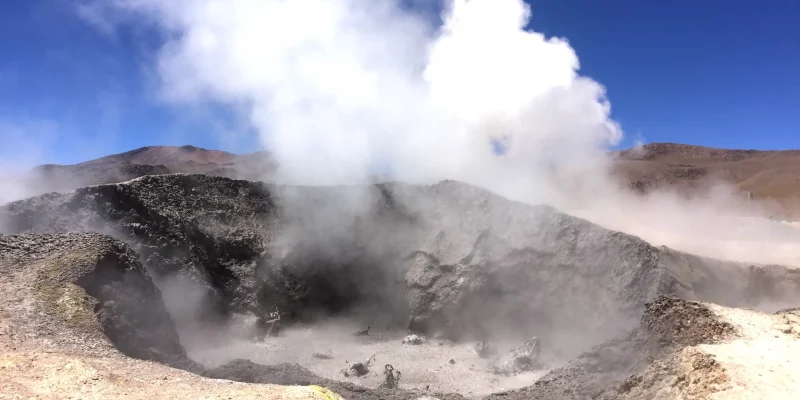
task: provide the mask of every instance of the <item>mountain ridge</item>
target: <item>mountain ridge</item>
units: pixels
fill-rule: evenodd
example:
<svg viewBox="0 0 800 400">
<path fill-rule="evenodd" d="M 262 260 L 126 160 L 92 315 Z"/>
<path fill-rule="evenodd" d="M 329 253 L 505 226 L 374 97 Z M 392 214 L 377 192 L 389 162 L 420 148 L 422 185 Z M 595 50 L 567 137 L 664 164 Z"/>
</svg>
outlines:
<svg viewBox="0 0 800 400">
<path fill-rule="evenodd" d="M 800 218 L 800 154 L 800 150 L 774 150 L 726 149 L 675 143 L 651 143 L 640 146 L 609 152 L 612 161 L 611 174 L 613 179 L 641 194 L 667 190 L 687 196 L 702 196 L 712 187 L 722 184 L 732 188 L 743 196 L 768 204 L 769 213 L 788 219 Z M 256 181 L 269 181 L 277 170 L 277 164 L 266 150 L 240 154 L 188 145 L 182 146 L 155 146 L 143 147 L 70 165 L 44 164 L 33 168 L 20 178 L 17 186 L 25 188 L 23 198 L 49 192 L 69 191 L 83 186 L 124 182 L 141 176 L 178 173 L 195 173 Z"/>
</svg>

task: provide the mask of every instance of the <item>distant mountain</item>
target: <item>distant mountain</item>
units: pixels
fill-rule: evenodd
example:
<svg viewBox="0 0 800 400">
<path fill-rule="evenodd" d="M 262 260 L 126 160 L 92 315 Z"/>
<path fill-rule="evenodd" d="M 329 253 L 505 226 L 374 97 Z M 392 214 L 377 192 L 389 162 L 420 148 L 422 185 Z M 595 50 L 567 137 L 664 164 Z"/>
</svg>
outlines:
<svg viewBox="0 0 800 400">
<path fill-rule="evenodd" d="M 66 191 L 85 186 L 121 182 L 147 175 L 178 173 L 196 173 L 250 180 L 262 180 L 274 171 L 274 164 L 266 151 L 238 155 L 223 151 L 206 149 L 188 146 L 149 146 L 72 165 L 45 164 L 34 168 L 20 178 L 18 184 L 25 187 L 25 194 L 30 195 L 56 191 Z"/>
<path fill-rule="evenodd" d="M 623 179 L 627 180 L 633 189 L 643 192 L 651 191 L 657 188 L 669 187 L 688 193 L 708 187 L 711 182 L 720 181 L 731 183 L 754 198 L 772 200 L 787 209 L 797 209 L 800 202 L 800 150 L 763 151 L 713 148 L 672 143 L 652 143 L 643 146 L 611 153 L 616 158 L 615 171 Z"/>
<path fill-rule="evenodd" d="M 235 162 L 241 156 L 228 152 L 216 150 L 209 150 L 189 145 L 179 147 L 173 146 L 148 146 L 122 153 L 107 156 L 79 164 L 77 165 L 82 165 L 98 163 L 106 163 L 127 162 L 133 164 L 148 164 L 153 165 L 160 164 L 165 165 L 185 163 L 208 164 L 222 164 Z"/>
<path fill-rule="evenodd" d="M 677 162 L 717 163 L 726 162 L 735 162 L 750 159 L 773 159 L 777 157 L 800 157 L 800 150 L 771 150 L 765 151 L 753 150 L 717 148 L 673 143 L 652 143 L 616 152 L 615 153 L 620 159 Z"/>
<path fill-rule="evenodd" d="M 633 190 L 644 193 L 666 187 L 689 195 L 707 189 L 712 182 L 728 182 L 739 188 L 745 196 L 772 200 L 784 210 L 800 210 L 800 150 L 768 151 L 725 149 L 670 143 L 653 143 L 610 153 L 615 160 L 614 173 Z M 249 180 L 268 180 L 277 167 L 267 151 L 239 154 L 190 146 L 149 146 L 72 165 L 42 165 L 34 168 L 24 177 L 25 197 L 52 191 L 68 191 L 82 186 L 120 182 L 147 175 L 178 173 L 195 173 Z"/>
</svg>

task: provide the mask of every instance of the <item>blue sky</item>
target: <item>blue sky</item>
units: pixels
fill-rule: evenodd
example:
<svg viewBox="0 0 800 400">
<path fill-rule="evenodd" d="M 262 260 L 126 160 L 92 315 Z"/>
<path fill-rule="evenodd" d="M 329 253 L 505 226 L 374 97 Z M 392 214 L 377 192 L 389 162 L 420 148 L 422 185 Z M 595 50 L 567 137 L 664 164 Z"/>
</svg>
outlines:
<svg viewBox="0 0 800 400">
<path fill-rule="evenodd" d="M 622 125 L 627 137 L 624 147 L 641 137 L 646 142 L 668 141 L 721 147 L 768 149 L 800 148 L 800 22 L 800 2 L 793 0 L 736 1 L 716 0 L 685 0 L 663 1 L 623 0 L 532 0 L 534 30 L 567 38 L 581 59 L 581 72 L 606 85 L 614 116 Z M 0 165 L 21 154 L 12 144 L 24 141 L 36 149 L 35 162 L 72 163 L 148 145 L 191 145 L 241 152 L 255 150 L 255 143 L 246 136 L 223 144 L 213 140 L 223 132 L 246 132 L 248 127 L 239 125 L 223 109 L 178 110 L 159 103 L 154 93 L 153 56 L 162 39 L 150 30 L 126 28 L 113 35 L 104 34 L 75 16 L 73 2 L 62 0 L 4 0 L 0 6 L 0 136 Z"/>
</svg>

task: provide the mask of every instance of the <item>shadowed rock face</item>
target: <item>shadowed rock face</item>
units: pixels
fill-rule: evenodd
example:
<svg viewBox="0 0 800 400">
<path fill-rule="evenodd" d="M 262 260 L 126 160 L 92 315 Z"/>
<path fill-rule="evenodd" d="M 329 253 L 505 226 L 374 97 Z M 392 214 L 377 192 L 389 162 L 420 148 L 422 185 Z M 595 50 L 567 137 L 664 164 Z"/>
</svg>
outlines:
<svg viewBox="0 0 800 400">
<path fill-rule="evenodd" d="M 0 267 L 8 280 L 3 290 L 14 290 L 26 294 L 29 298 L 38 300 L 37 311 L 22 309 L 12 313 L 14 318 L 23 320 L 19 325 L 36 331 L 37 335 L 53 334 L 57 339 L 83 336 L 88 340 L 101 340 L 105 336 L 124 354 L 138 358 L 158 361 L 169 365 L 190 369 L 195 367 L 188 359 L 178 339 L 173 322 L 164 306 L 159 289 L 155 286 L 133 251 L 121 241 L 95 233 L 77 234 L 27 235 L 0 236 Z M 45 315 L 54 323 L 36 327 L 33 323 L 44 323 L 36 317 L 37 312 Z M 56 326 L 61 326 L 71 332 L 49 332 Z"/>
<path fill-rule="evenodd" d="M 68 194 L 49 194 L 0 207 L 0 226 L 10 232 L 100 231 L 122 239 L 137 251 L 158 282 L 167 278 L 185 282 L 201 282 L 207 295 L 203 313 L 252 312 L 263 316 L 277 306 L 289 321 L 360 309 L 366 322 L 384 313 L 425 333 L 441 331 L 454 337 L 473 338 L 489 335 L 539 336 L 544 344 L 575 352 L 635 324 L 646 302 L 660 294 L 676 293 L 686 298 L 752 306 L 797 294 L 800 279 L 794 271 L 778 266 L 756 266 L 711 260 L 654 247 L 637 238 L 603 228 L 544 206 L 532 206 L 507 200 L 488 192 L 455 181 L 428 186 L 393 184 L 358 187 L 311 188 L 278 186 L 200 175 L 147 176 L 126 183 L 82 188 Z"/>
</svg>

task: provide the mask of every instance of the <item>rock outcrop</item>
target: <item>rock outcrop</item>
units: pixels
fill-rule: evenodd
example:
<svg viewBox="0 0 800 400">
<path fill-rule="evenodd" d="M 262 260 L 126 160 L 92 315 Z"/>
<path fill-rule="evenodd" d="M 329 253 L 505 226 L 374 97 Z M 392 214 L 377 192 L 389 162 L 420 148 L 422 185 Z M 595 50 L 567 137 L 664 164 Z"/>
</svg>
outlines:
<svg viewBox="0 0 800 400">
<path fill-rule="evenodd" d="M 685 392 L 701 388 L 707 394 L 714 393 L 714 388 L 702 388 L 709 381 L 721 380 L 722 369 L 712 356 L 699 350 L 700 345 L 726 342 L 735 337 L 738 329 L 706 304 L 661 296 L 648 304 L 639 326 L 630 332 L 596 346 L 565 366 L 554 370 L 537 381 L 535 385 L 519 390 L 492 395 L 487 399 L 555 399 L 612 399 L 625 398 L 629 392 L 646 380 L 651 380 L 650 387 L 641 387 L 639 396 L 633 398 L 654 398 L 660 387 L 652 386 L 656 381 L 658 386 L 674 385 L 675 392 L 661 398 L 687 398 Z M 685 357 L 691 360 L 694 370 L 684 371 L 702 379 L 689 379 L 677 370 L 685 370 L 676 357 Z M 661 375 L 656 376 L 649 369 L 665 368 Z"/>
<path fill-rule="evenodd" d="M 0 289 L 7 295 L 0 307 L 12 332 L 7 335 L 12 342 L 30 337 L 45 339 L 58 348 L 69 347 L 96 349 L 101 355 L 114 348 L 129 356 L 192 370 L 198 370 L 198 366 L 188 359 L 180 343 L 172 320 L 164 306 L 160 291 L 154 284 L 133 251 L 121 241 L 97 233 L 69 234 L 0 236 Z"/>
</svg>

